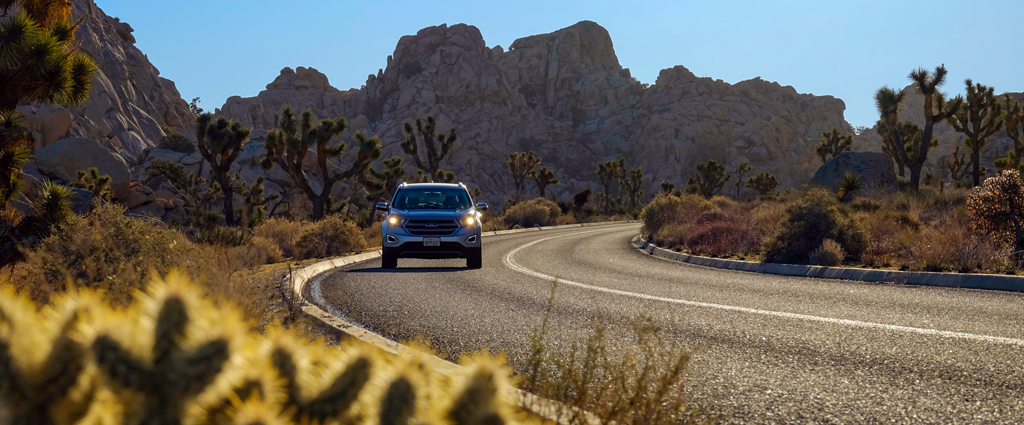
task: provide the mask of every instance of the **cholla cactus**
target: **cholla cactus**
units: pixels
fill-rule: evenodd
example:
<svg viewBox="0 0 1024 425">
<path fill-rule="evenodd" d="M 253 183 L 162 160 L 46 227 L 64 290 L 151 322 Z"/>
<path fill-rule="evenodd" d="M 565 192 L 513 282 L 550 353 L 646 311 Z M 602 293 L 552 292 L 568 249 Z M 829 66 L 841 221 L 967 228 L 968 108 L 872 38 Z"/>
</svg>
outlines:
<svg viewBox="0 0 1024 425">
<path fill-rule="evenodd" d="M 0 411 L 7 411 L 5 415 L 10 424 L 41 424 L 74 423 L 84 415 L 91 401 L 91 384 L 83 345 L 73 338 L 73 330 L 78 323 L 77 304 L 66 297 L 40 311 L 27 299 L 14 294 L 10 288 L 0 288 Z M 63 414 L 53 415 L 55 408 L 59 408 Z"/>
<path fill-rule="evenodd" d="M 141 306 L 120 321 L 137 320 L 143 328 L 114 328 L 125 325 L 113 323 L 95 333 L 91 347 L 96 364 L 109 381 L 124 392 L 141 395 L 140 411 L 127 413 L 128 421 L 144 424 L 180 424 L 187 402 L 208 387 L 222 372 L 231 352 L 232 336 L 239 329 L 231 324 L 238 321 L 229 314 L 211 317 L 221 311 L 200 298 L 180 274 L 172 273 L 165 282 L 157 281 L 152 283 L 149 295 L 142 298 Z M 148 330 L 151 334 L 151 340 L 147 341 L 140 336 Z M 201 335 L 214 330 L 214 335 Z M 214 328 L 221 330 L 218 335 Z"/>
</svg>

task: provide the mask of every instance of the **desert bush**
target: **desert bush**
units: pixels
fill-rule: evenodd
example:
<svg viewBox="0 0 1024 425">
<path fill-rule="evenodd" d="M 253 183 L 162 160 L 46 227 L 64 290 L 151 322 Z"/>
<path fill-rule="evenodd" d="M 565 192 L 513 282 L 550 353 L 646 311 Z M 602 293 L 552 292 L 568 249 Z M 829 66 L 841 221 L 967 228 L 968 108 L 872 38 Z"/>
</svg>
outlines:
<svg viewBox="0 0 1024 425">
<path fill-rule="evenodd" d="M 554 225 L 561 215 L 561 210 L 555 202 L 541 198 L 520 202 L 504 210 L 501 219 L 507 227 L 513 227 L 517 225 L 524 228 L 533 227 Z"/>
<path fill-rule="evenodd" d="M 681 197 L 671 195 L 659 194 L 644 208 L 640 215 L 640 219 L 643 223 L 642 233 L 649 238 L 658 233 L 662 226 L 675 223 L 681 223 L 705 212 L 717 210 L 717 206 L 712 202 L 700 196 L 689 194 Z"/>
<path fill-rule="evenodd" d="M 150 272 L 166 273 L 175 267 L 182 267 L 195 278 L 207 271 L 205 260 L 197 261 L 208 257 L 201 248 L 193 244 L 181 233 L 167 228 L 158 222 L 132 219 L 124 216 L 124 208 L 111 204 L 101 204 L 87 216 L 72 216 L 51 235 L 45 239 L 33 250 L 26 251 L 26 262 L 15 266 L 13 282 L 19 290 L 28 292 L 36 301 L 45 302 L 52 293 L 65 291 L 68 282 L 88 288 L 103 288 L 110 299 L 120 303 L 127 303 L 138 284 L 145 282 Z"/>
<path fill-rule="evenodd" d="M 315 258 L 326 258 L 361 251 L 367 247 L 367 242 L 363 239 L 361 230 L 355 223 L 336 215 L 332 215 L 310 225 L 295 244 L 295 252 L 304 259 Z"/>
<path fill-rule="evenodd" d="M 813 189 L 806 193 L 804 197 L 786 208 L 786 216 L 779 232 L 766 241 L 764 249 L 764 261 L 774 263 L 807 264 L 813 251 L 820 247 L 825 239 L 831 239 L 839 244 L 850 257 L 859 258 L 867 246 L 867 240 L 858 223 L 852 220 L 847 210 L 838 203 L 835 196 L 825 190 Z"/>
<path fill-rule="evenodd" d="M 266 238 L 260 237 L 253 237 L 247 244 L 230 248 L 226 251 L 227 257 L 227 261 L 232 264 L 237 264 L 239 268 L 251 269 L 259 266 L 281 262 L 284 257 L 280 248 L 272 241 Z"/>
<path fill-rule="evenodd" d="M 195 230 L 188 235 L 190 239 L 193 243 L 229 247 L 236 247 L 248 245 L 254 237 L 254 234 L 249 230 L 245 228 L 220 226 L 205 228 L 200 228 Z"/>
<path fill-rule="evenodd" d="M 850 208 L 855 211 L 862 212 L 874 212 L 879 210 L 883 206 L 878 201 L 868 198 L 857 198 L 850 203 Z"/>
<path fill-rule="evenodd" d="M 510 372 L 501 359 L 484 354 L 466 356 L 462 368 L 445 377 L 424 366 L 424 355 L 411 351 L 396 357 L 352 341 L 333 348 L 277 327 L 264 334 L 254 332 L 231 304 L 216 303 L 201 293 L 180 274 L 172 273 L 162 280 L 151 281 L 128 309 L 110 308 L 89 291 L 59 297 L 40 310 L 23 296 L 0 287 L 0 346 L 6 359 L 0 404 L 4 420 L 13 423 L 142 423 L 146 424 L 215 423 L 348 423 L 352 424 L 447 423 L 522 423 L 510 402 Z"/>
<path fill-rule="evenodd" d="M 836 266 L 841 265 L 843 260 L 846 256 L 846 254 L 840 245 L 831 239 L 825 239 L 820 247 L 813 251 L 810 256 L 810 264 L 822 266 Z"/>
<path fill-rule="evenodd" d="M 982 186 L 975 188 L 968 197 L 967 209 L 972 218 L 972 224 L 975 229 L 1014 246 L 1019 260 L 1024 249 L 1024 184 L 1017 170 L 1005 170 L 994 177 L 986 179 Z"/>
<path fill-rule="evenodd" d="M 171 150 L 177 152 L 187 154 L 193 154 L 196 150 L 196 146 L 194 142 L 184 135 L 178 134 L 166 128 L 164 129 L 169 132 L 158 141 L 157 146 L 163 149 Z"/>
<path fill-rule="evenodd" d="M 285 218 L 272 218 L 265 221 L 253 230 L 256 237 L 264 238 L 272 241 L 286 258 L 294 258 L 297 256 L 295 246 L 299 239 L 305 232 L 308 223 Z"/>
</svg>

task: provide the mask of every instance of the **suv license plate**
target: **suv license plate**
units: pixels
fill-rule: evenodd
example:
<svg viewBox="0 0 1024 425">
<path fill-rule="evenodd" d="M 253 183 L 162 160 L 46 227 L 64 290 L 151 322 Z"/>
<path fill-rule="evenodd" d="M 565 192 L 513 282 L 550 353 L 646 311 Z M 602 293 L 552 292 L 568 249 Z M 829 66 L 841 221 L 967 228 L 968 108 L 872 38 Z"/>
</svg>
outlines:
<svg viewBox="0 0 1024 425">
<path fill-rule="evenodd" d="M 424 238 L 423 241 L 423 245 L 425 246 L 438 247 L 440 246 L 440 238 Z"/>
</svg>

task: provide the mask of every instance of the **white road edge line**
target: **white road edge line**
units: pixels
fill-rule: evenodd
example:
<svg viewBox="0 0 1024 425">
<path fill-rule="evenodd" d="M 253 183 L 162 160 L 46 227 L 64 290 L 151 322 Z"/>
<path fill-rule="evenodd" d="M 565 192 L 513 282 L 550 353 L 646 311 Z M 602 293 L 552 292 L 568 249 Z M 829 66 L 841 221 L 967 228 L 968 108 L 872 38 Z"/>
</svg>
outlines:
<svg viewBox="0 0 1024 425">
<path fill-rule="evenodd" d="M 547 280 L 557 280 L 559 284 L 563 284 L 589 290 L 634 298 L 690 306 L 715 309 L 798 320 L 810 321 L 873 329 L 878 329 L 946 338 L 971 340 L 976 341 L 1024 347 L 1024 339 L 1001 337 L 886 324 L 817 316 L 744 307 L 710 303 L 657 296 L 602 287 L 576 282 L 538 272 L 527 268 L 516 262 L 515 255 L 520 251 L 529 247 L 549 240 L 603 231 L 603 229 L 544 238 L 523 245 L 509 252 L 503 259 L 503 263 L 511 269 L 524 274 Z"/>
</svg>

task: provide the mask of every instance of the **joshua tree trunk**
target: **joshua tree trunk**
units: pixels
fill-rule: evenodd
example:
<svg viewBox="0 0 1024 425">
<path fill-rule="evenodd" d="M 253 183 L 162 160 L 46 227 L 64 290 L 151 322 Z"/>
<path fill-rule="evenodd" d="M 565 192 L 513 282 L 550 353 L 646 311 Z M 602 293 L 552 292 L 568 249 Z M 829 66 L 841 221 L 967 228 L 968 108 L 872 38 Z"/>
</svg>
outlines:
<svg viewBox="0 0 1024 425">
<path fill-rule="evenodd" d="M 231 185 L 231 180 L 225 175 L 218 175 L 217 179 L 222 189 L 223 195 L 223 203 L 222 201 L 225 219 L 225 224 L 230 227 L 234 227 L 236 224 L 233 206 L 233 199 L 234 191 Z"/>
</svg>

